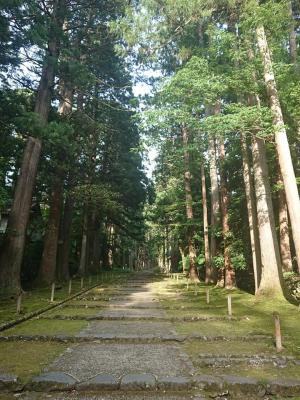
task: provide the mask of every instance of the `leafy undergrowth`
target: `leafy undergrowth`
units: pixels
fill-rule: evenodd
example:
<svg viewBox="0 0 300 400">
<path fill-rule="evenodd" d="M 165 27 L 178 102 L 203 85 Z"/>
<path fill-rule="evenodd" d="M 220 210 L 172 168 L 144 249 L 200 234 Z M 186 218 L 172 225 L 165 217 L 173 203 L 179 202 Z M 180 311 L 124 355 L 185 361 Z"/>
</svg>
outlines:
<svg viewBox="0 0 300 400">
<path fill-rule="evenodd" d="M 88 326 L 88 321 L 76 320 L 57 320 L 37 319 L 27 321 L 13 328 L 4 331 L 0 335 L 4 336 L 19 335 L 67 335 L 71 336 L 75 335 Z"/>
<path fill-rule="evenodd" d="M 0 352 L 1 356 L 0 361 L 0 373 L 9 373 L 18 376 L 21 381 L 25 383 L 32 377 L 38 374 L 51 362 L 68 347 L 64 344 L 50 343 L 33 343 L 19 342 L 17 343 L 0 343 Z"/>
<path fill-rule="evenodd" d="M 40 288 L 24 293 L 22 301 L 22 310 L 21 315 L 18 315 L 16 311 L 16 303 L 17 301 L 16 296 L 12 296 L 8 297 L 5 295 L 0 296 L 0 325 L 10 321 L 15 320 L 31 312 L 37 311 L 50 305 L 51 291 L 51 287 L 46 287 L 44 288 Z M 105 292 L 105 286 L 113 285 L 118 285 L 127 280 L 130 273 L 126 271 L 120 271 L 118 270 L 108 274 L 104 273 L 99 275 L 99 285 L 104 286 L 101 292 Z M 55 297 L 54 302 L 57 303 L 69 297 L 68 290 L 68 284 L 61 285 L 57 285 L 57 289 L 55 292 Z M 77 278 L 72 280 L 72 294 L 75 294 L 81 290 L 81 280 Z M 93 276 L 91 282 L 88 278 L 84 280 L 84 288 L 95 285 L 97 282 L 97 277 Z"/>
<path fill-rule="evenodd" d="M 231 291 L 215 287 L 209 287 L 210 297 L 210 304 L 206 305 L 206 292 L 207 286 L 200 284 L 196 286 L 190 284 L 188 291 L 185 280 L 176 281 L 170 279 L 164 283 L 168 288 L 173 289 L 177 296 L 180 289 L 180 300 L 162 296 L 160 303 L 168 308 L 168 315 L 175 317 L 227 317 L 227 294 L 232 295 L 232 303 L 233 317 L 242 318 L 238 320 L 222 320 L 176 323 L 177 332 L 183 334 L 202 334 L 206 336 L 224 336 L 233 339 L 242 336 L 267 335 L 273 337 L 274 333 L 274 326 L 273 313 L 278 311 L 280 318 L 284 349 L 282 355 L 292 354 L 300 358 L 300 311 L 298 307 L 282 299 L 263 297 L 256 297 L 248 293 L 236 289 Z M 190 345 L 190 355 L 194 352 L 209 352 L 207 347 L 215 347 L 220 355 L 225 353 L 234 354 L 237 350 L 236 342 L 232 340 L 222 344 L 223 348 L 218 348 L 219 343 L 205 343 L 206 350 L 201 349 L 202 344 L 198 343 Z M 250 348 L 250 352 L 257 354 L 256 346 L 261 346 L 256 342 L 243 342 L 244 349 Z M 273 353 L 276 354 L 273 339 L 265 339 L 264 341 Z"/>
</svg>

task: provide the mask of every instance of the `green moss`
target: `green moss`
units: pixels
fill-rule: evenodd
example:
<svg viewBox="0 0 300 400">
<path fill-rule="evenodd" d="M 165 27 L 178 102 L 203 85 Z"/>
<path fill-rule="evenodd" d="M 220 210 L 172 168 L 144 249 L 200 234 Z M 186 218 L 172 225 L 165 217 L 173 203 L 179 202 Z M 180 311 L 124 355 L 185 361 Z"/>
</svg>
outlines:
<svg viewBox="0 0 300 400">
<path fill-rule="evenodd" d="M 22 382 L 27 382 L 32 376 L 37 375 L 60 354 L 68 347 L 64 344 L 48 343 L 29 343 L 19 342 L 17 343 L 0 343 L 0 352 L 1 356 L 0 361 L 0 371 L 3 373 L 7 373 L 16 375 L 20 378 Z"/>
<path fill-rule="evenodd" d="M 198 354 L 209 354 L 221 356 L 232 355 L 274 355 L 274 347 L 272 343 L 262 342 L 257 341 L 251 342 L 245 342 L 236 340 L 234 341 L 229 341 L 225 342 L 221 341 L 209 341 L 205 342 L 199 341 L 192 341 L 184 345 L 184 349 L 190 356 L 192 360 L 197 358 Z"/>
<path fill-rule="evenodd" d="M 200 374 L 219 375 L 229 375 L 246 377 L 250 377 L 258 379 L 261 383 L 265 383 L 269 380 L 278 379 L 299 379 L 300 373 L 300 367 L 291 365 L 286 367 L 278 367 L 266 364 L 262 365 L 255 365 L 239 364 L 239 365 L 227 367 L 219 367 L 215 366 L 212 368 L 207 367 L 201 368 L 203 367 L 198 368 L 197 372 Z"/>
<path fill-rule="evenodd" d="M 248 293 L 238 290 L 227 291 L 229 290 L 214 287 L 210 287 L 210 304 L 206 305 L 206 293 L 207 286 L 201 283 L 197 287 L 197 295 L 195 295 L 194 285 L 189 285 L 189 291 L 186 290 L 186 283 L 182 281 L 177 282 L 173 280 L 169 280 L 165 282 L 165 286 L 175 290 L 181 289 L 181 298 L 177 300 L 161 297 L 161 304 L 172 309 L 167 311 L 169 316 L 182 317 L 202 316 L 209 317 L 214 317 L 219 316 L 223 317 L 227 315 L 227 295 L 230 293 L 232 297 L 233 316 L 244 318 L 239 321 L 202 321 L 190 323 L 186 322 L 176 324 L 177 332 L 184 334 L 190 334 L 194 333 L 212 336 L 218 336 L 220 335 L 232 337 L 237 336 L 248 336 L 260 334 L 264 334 L 273 336 L 274 330 L 273 312 L 278 312 L 280 316 L 285 352 L 300 356 L 300 313 L 298 307 L 295 306 L 282 299 L 265 297 L 256 297 Z"/>
<path fill-rule="evenodd" d="M 63 307 L 57 308 L 48 312 L 44 314 L 43 313 L 43 317 L 62 316 L 70 317 L 79 316 L 85 316 L 87 317 L 92 316 L 96 316 L 101 311 L 101 307 L 97 308 L 90 307 L 92 308 L 86 307 L 82 307 L 76 308 L 76 306 L 72 307 Z"/>
<path fill-rule="evenodd" d="M 15 327 L 2 332 L 2 335 L 6 336 L 15 335 L 75 335 L 88 326 L 88 321 L 66 320 L 53 320 L 35 319 L 21 324 Z"/>
<path fill-rule="evenodd" d="M 22 316 L 32 312 L 37 311 L 50 305 L 51 287 L 45 287 L 43 288 L 33 289 L 32 291 L 28 291 L 23 295 L 22 304 Z M 104 294 L 106 292 L 105 297 L 109 293 L 122 285 L 132 274 L 124 271 L 117 270 L 107 275 L 105 274 L 99 274 L 99 285 L 101 285 L 100 290 L 96 289 L 91 293 L 100 293 Z M 17 301 L 16 296 L 12 296 L 8 297 L 5 295 L 0 296 L 0 324 L 5 323 L 20 318 L 20 316 L 16 312 L 16 303 Z M 64 283 L 56 286 L 58 286 L 55 292 L 55 302 L 59 302 L 69 297 L 68 290 L 68 283 Z M 81 280 L 77 278 L 72 280 L 72 295 L 81 291 Z M 89 287 L 89 281 L 86 277 L 84 281 L 84 288 Z M 92 279 L 92 285 L 96 284 L 96 278 L 95 275 Z"/>
</svg>

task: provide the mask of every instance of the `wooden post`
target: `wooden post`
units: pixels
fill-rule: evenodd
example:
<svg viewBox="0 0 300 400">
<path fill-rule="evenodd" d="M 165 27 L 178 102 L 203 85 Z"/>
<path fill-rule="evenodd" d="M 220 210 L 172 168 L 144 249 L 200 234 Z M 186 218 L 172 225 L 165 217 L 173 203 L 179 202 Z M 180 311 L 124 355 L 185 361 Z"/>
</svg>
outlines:
<svg viewBox="0 0 300 400">
<path fill-rule="evenodd" d="M 189 289 L 189 280 L 187 280 L 187 287 L 186 288 L 188 292 Z"/>
<path fill-rule="evenodd" d="M 231 317 L 232 315 L 232 299 L 231 295 L 228 295 L 227 300 L 228 298 L 228 316 Z"/>
<path fill-rule="evenodd" d="M 282 341 L 281 331 L 279 314 L 275 312 L 273 314 L 275 325 L 275 336 L 276 348 L 277 352 L 281 352 L 283 350 Z"/>
<path fill-rule="evenodd" d="M 83 289 L 84 282 L 84 278 L 82 276 L 81 278 L 81 289 Z"/>
<path fill-rule="evenodd" d="M 194 288 L 194 294 L 196 297 L 197 293 L 197 284 L 195 281 Z"/>
<path fill-rule="evenodd" d="M 55 292 L 55 282 L 53 282 L 51 288 L 51 301 L 50 299 L 51 303 L 54 302 Z"/>
<path fill-rule="evenodd" d="M 92 282 L 92 277 L 90 275 L 89 280 L 89 286 L 91 286 Z"/>
<path fill-rule="evenodd" d="M 208 287 L 206 290 L 206 303 L 209 304 L 210 302 L 210 290 Z"/>
<path fill-rule="evenodd" d="M 20 314 L 21 312 L 22 296 L 22 291 L 20 291 L 19 295 L 18 293 L 17 304 L 17 314 Z"/>
<path fill-rule="evenodd" d="M 69 285 L 68 294 L 71 295 L 72 289 L 72 278 L 70 278 L 69 283 Z"/>
</svg>

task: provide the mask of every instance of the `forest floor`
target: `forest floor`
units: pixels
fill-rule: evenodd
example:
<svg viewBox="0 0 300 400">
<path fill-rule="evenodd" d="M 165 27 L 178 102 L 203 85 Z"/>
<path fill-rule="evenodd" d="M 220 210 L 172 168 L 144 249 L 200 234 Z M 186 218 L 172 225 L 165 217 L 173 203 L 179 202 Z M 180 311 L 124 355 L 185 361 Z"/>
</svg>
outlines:
<svg viewBox="0 0 300 400">
<path fill-rule="evenodd" d="M 206 298 L 207 287 L 203 284 L 191 285 L 181 276 L 167 277 L 142 271 L 133 275 L 121 274 L 114 276 L 75 298 L 32 319 L 0 332 L 0 400 L 16 399 L 57 399 L 146 400 L 223 399 L 300 399 L 300 310 L 287 302 L 255 298 L 251 295 L 238 290 L 229 291 L 219 288 L 209 287 L 209 305 Z M 280 314 L 284 350 L 277 354 L 274 342 L 274 330 L 273 311 Z M 232 316 L 228 317 L 227 300 L 228 293 L 232 299 Z M 38 302 L 33 293 L 31 301 L 26 307 L 31 311 Z M 11 305 L 6 318 L 15 317 Z M 44 307 L 49 300 L 40 303 Z M 65 297 L 61 294 L 57 302 Z"/>
</svg>

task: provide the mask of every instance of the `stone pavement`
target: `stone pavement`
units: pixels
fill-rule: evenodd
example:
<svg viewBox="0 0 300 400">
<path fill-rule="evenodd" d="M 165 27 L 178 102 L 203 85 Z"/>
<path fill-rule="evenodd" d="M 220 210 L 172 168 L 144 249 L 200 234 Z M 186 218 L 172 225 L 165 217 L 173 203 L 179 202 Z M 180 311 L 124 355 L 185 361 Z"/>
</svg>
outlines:
<svg viewBox="0 0 300 400">
<path fill-rule="evenodd" d="M 92 386 L 91 381 L 95 376 L 102 377 L 106 374 L 114 378 L 114 386 L 129 390 L 157 388 L 164 381 L 166 385 L 185 384 L 193 375 L 193 366 L 188 357 L 178 344 L 161 343 L 136 343 L 136 338 L 143 338 L 167 336 L 176 334 L 173 324 L 162 319 L 167 317 L 166 312 L 159 307 L 159 298 L 153 291 L 151 284 L 153 275 L 144 273 L 137 276 L 111 296 L 111 300 L 105 309 L 95 313 L 95 317 L 101 315 L 104 319 L 100 321 L 90 321 L 88 327 L 79 333 L 78 337 L 92 337 L 94 342 L 78 344 L 70 348 L 49 366 L 48 371 L 60 371 L 72 376 L 79 382 L 89 382 L 87 386 Z M 94 340 L 98 338 L 109 337 L 115 338 L 113 343 L 98 343 Z M 122 343 L 123 338 L 127 339 L 126 343 Z M 130 344 L 130 338 L 135 339 Z M 170 377 L 173 381 L 167 382 Z M 117 319 L 110 321 L 112 317 Z"/>
<path fill-rule="evenodd" d="M 300 380 L 275 380 L 264 384 L 258 379 L 220 374 L 199 374 L 199 368 L 211 367 L 212 372 L 215 367 L 222 366 L 224 373 L 228 364 L 244 365 L 256 362 L 283 365 L 299 362 L 291 357 L 262 357 L 258 358 L 247 356 L 223 357 L 205 352 L 192 362 L 184 349 L 183 341 L 197 340 L 208 343 L 216 340 L 227 343 L 226 338 L 222 336 L 211 338 L 195 331 L 193 336 L 183 336 L 182 341 L 175 327 L 175 323 L 168 313 L 168 308 L 162 305 L 161 298 L 171 299 L 175 307 L 181 295 L 169 282 L 167 278 L 159 277 L 162 283 L 159 289 L 156 285 L 158 277 L 151 273 L 144 272 L 135 275 L 123 286 L 112 290 L 108 288 L 99 294 L 96 289 L 61 308 L 58 316 L 49 314 L 46 318 L 62 319 L 66 310 L 66 318 L 86 319 L 89 325 L 72 339 L 65 337 L 69 347 L 40 374 L 32 379 L 17 396 L 21 399 L 85 400 L 185 400 L 190 399 L 199 400 L 212 398 L 221 400 L 230 399 L 274 399 L 268 396 L 284 393 L 291 396 L 300 394 Z M 85 316 L 82 308 L 85 304 L 89 312 L 92 306 L 93 314 L 89 313 Z M 81 314 L 76 316 L 76 300 L 80 305 Z M 4 387 L 9 386 L 9 377 L 6 381 Z M 71 307 L 73 311 L 71 315 L 67 313 Z M 31 340 L 43 340 L 34 336 Z M 258 341 L 266 338 L 257 336 Z M 210 322 L 203 319 L 203 325 Z M 104 297 L 110 300 L 101 301 Z M 12 387 L 18 383 L 12 382 Z"/>
</svg>

